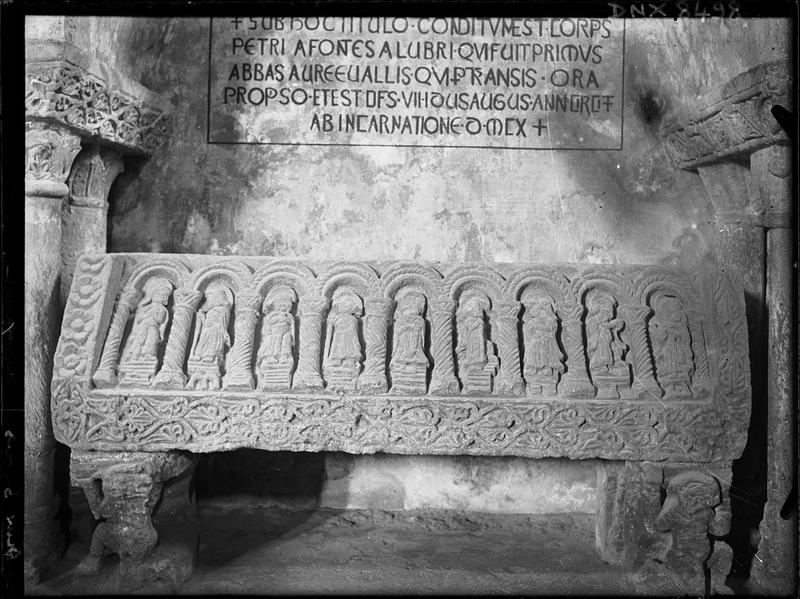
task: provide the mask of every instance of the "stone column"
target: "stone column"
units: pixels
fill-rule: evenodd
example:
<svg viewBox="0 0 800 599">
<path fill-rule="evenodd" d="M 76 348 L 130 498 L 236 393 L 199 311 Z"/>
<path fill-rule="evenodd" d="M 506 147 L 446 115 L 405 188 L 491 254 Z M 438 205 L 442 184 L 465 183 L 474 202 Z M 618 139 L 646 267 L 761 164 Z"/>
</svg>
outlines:
<svg viewBox="0 0 800 599">
<path fill-rule="evenodd" d="M 259 310 L 263 299 L 261 295 L 256 293 L 239 293 L 236 298 L 234 333 L 234 344 L 231 350 L 226 367 L 227 371 L 224 382 L 224 389 L 246 391 L 254 389 L 255 385 L 253 373 L 251 366 L 252 362 L 255 328 L 258 320 Z"/>
<path fill-rule="evenodd" d="M 429 300 L 432 324 L 431 339 L 431 350 L 433 361 L 433 368 L 431 377 L 430 392 L 434 395 L 459 395 L 459 384 L 454 371 L 453 344 L 453 318 L 455 310 L 455 303 L 447 298 L 446 300 Z"/>
<path fill-rule="evenodd" d="M 124 288 L 120 293 L 115 304 L 112 320 L 104 345 L 98 368 L 91 379 L 97 388 L 108 388 L 117 385 L 117 373 L 118 359 L 122 338 L 131 313 L 135 308 L 139 299 L 139 292 L 134 288 Z"/>
<path fill-rule="evenodd" d="M 183 288 L 175 291 L 173 296 L 175 301 L 172 322 L 161 368 L 155 377 L 153 383 L 156 388 L 185 388 L 187 377 L 184 371 L 184 362 L 193 318 L 203 294 L 195 289 Z"/>
<path fill-rule="evenodd" d="M 559 390 L 568 397 L 585 398 L 592 398 L 595 392 L 594 387 L 589 379 L 586 366 L 587 362 L 583 339 L 582 326 L 582 319 L 585 308 L 578 302 L 557 302 L 556 307 L 557 313 L 562 325 L 563 344 L 567 357 L 567 368 L 559 386 Z"/>
<path fill-rule="evenodd" d="M 521 374 L 519 348 L 518 316 L 521 306 L 519 301 L 500 301 L 493 310 L 493 320 L 497 323 L 498 337 L 498 345 L 500 357 L 500 369 L 496 383 L 499 394 L 504 395 L 523 395 L 525 387 Z"/>
<path fill-rule="evenodd" d="M 634 388 L 643 399 L 657 399 L 663 397 L 663 391 L 655 380 L 651 353 L 647 338 L 647 327 L 646 320 L 652 310 L 646 306 L 638 305 L 623 305 L 619 307 L 629 332 L 631 349 L 629 354 L 633 358 L 628 360 L 633 365 L 634 379 Z"/>
<path fill-rule="evenodd" d="M 365 325 L 366 356 L 364 372 L 359 379 L 359 387 L 362 392 L 373 393 L 383 393 L 387 392 L 386 367 L 387 337 L 389 316 L 394 302 L 388 298 L 375 297 L 377 298 L 367 298 L 365 302 Z"/>
<path fill-rule="evenodd" d="M 43 571 L 59 559 L 63 544 L 56 515 L 60 504 L 54 490 L 54 463 L 55 441 L 52 432 L 49 389 L 52 376 L 52 363 L 60 321 L 59 276 L 61 272 L 60 252 L 62 231 L 61 211 L 69 190 L 65 182 L 74 159 L 80 149 L 80 137 L 56 126 L 39 122 L 27 122 L 26 128 L 25 205 L 25 312 L 24 328 L 25 358 L 24 381 L 25 419 L 24 466 L 25 488 L 24 555 L 25 578 L 27 582 L 37 583 Z"/>
<path fill-rule="evenodd" d="M 329 303 L 328 298 L 324 297 L 302 296 L 299 301 L 300 315 L 300 343 L 298 359 L 298 365 L 294 378 L 293 389 L 301 389 L 317 390 L 324 388 L 320 368 L 322 325 Z"/>
<path fill-rule="evenodd" d="M 66 303 L 77 258 L 84 252 L 106 252 L 108 194 L 115 177 L 124 170 L 121 153 L 94 145 L 81 152 L 76 159 L 68 180 L 69 194 L 69 201 L 64 208 L 62 219 L 62 261 L 61 296 L 62 306 Z"/>
<path fill-rule="evenodd" d="M 760 528 L 761 540 L 752 567 L 752 575 L 758 585 L 769 595 L 795 596 L 796 591 L 797 555 L 795 541 L 797 530 L 796 505 L 789 505 L 795 474 L 793 459 L 796 454 L 793 369 L 796 365 L 792 340 L 792 249 L 794 242 L 790 226 L 791 200 L 791 151 L 789 146 L 772 146 L 753 153 L 751 157 L 752 172 L 758 185 L 765 210 L 765 224 L 771 228 L 767 232 L 766 303 L 768 314 L 767 391 L 767 499 Z M 780 512 L 785 509 L 790 513 L 784 520 Z"/>
</svg>

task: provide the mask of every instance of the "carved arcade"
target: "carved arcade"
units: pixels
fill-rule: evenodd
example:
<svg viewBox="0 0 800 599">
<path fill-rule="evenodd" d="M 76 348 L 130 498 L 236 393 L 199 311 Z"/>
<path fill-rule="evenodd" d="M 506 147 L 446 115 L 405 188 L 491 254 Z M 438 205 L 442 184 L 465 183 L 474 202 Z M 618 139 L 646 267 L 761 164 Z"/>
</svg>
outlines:
<svg viewBox="0 0 800 599">
<path fill-rule="evenodd" d="M 100 306 L 81 308 L 81 319 L 66 319 L 58 361 L 74 362 L 83 349 L 65 349 L 76 321 L 94 323 L 97 358 L 86 355 L 86 371 L 78 378 L 55 373 L 53 406 L 57 438 L 80 448 L 172 448 L 189 449 L 236 446 L 363 450 L 367 447 L 440 453 L 485 451 L 532 456 L 553 455 L 699 458 L 732 450 L 741 444 L 732 431 L 744 431 L 748 405 L 745 387 L 738 384 L 746 361 L 741 333 L 741 301 L 730 299 L 732 281 L 713 270 L 686 274 L 662 267 L 632 267 L 623 273 L 611 268 L 460 265 L 397 263 L 382 268 L 362 263 L 309 264 L 253 259 L 111 255 L 100 260 L 117 274 L 103 288 Z M 110 417 L 132 402 L 136 402 L 134 421 Z M 327 436 L 335 420 L 348 428 L 338 439 Z M 728 424 L 711 435 L 703 426 L 715 418 Z M 617 439 L 613 444 L 591 437 L 598 430 Z M 359 418 L 377 409 L 379 426 Z M 84 276 L 72 292 L 77 299 L 87 282 Z M 65 394 L 69 387 L 78 395 L 77 404 Z M 330 419 L 320 433 L 318 419 Z M 78 384 L 87 375 L 94 384 Z"/>
</svg>

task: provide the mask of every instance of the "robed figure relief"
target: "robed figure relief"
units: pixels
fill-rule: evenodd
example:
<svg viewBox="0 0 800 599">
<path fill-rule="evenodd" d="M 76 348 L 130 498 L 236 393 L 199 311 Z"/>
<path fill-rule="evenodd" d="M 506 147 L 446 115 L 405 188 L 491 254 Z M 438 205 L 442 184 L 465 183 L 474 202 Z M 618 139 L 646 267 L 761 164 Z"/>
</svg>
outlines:
<svg viewBox="0 0 800 599">
<path fill-rule="evenodd" d="M 458 358 L 459 374 L 463 388 L 464 394 L 485 394 L 491 392 L 493 377 L 497 374 L 499 363 L 493 343 L 486 338 L 485 314 L 490 308 L 489 298 L 479 293 L 462 298 L 457 313 L 457 325 L 458 343 L 455 350 Z"/>
<path fill-rule="evenodd" d="M 629 346 L 619 337 L 625 326 L 625 321 L 615 316 L 617 301 L 611 296 L 601 292 L 596 292 L 589 296 L 587 304 L 588 310 L 585 323 L 586 327 L 587 351 L 589 358 L 589 368 L 593 381 L 598 389 L 597 397 L 619 398 L 619 389 L 623 387 L 630 388 L 630 366 L 624 359 Z"/>
<path fill-rule="evenodd" d="M 294 350 L 295 318 L 292 312 L 295 300 L 295 292 L 287 288 L 278 288 L 269 294 L 265 299 L 262 306 L 263 318 L 261 334 L 261 344 L 257 354 L 256 367 L 259 379 L 259 388 L 272 390 L 289 389 L 291 381 L 291 372 L 294 365 Z"/>
<path fill-rule="evenodd" d="M 205 293 L 205 300 L 199 309 L 196 318 L 195 329 L 188 366 L 189 380 L 186 387 L 192 389 L 216 390 L 220 388 L 220 380 L 226 352 L 232 345 L 228 330 L 233 300 L 232 292 L 226 286 L 219 284 L 210 286 Z"/>
<path fill-rule="evenodd" d="M 360 325 L 360 317 L 363 311 L 362 300 L 352 292 L 345 292 L 334 297 L 331 311 L 328 316 L 323 357 L 323 366 L 328 388 L 335 391 L 348 390 L 352 391 L 356 389 L 358 375 L 361 370 L 363 355 L 359 331 Z"/>
<path fill-rule="evenodd" d="M 155 277 L 148 280 L 143 286 L 143 296 L 136 309 L 134 320 L 129 337 L 120 361 L 119 378 L 120 384 L 148 384 L 155 373 L 158 365 L 158 355 L 165 338 L 170 316 L 167 306 L 173 290 L 172 283 L 163 277 Z"/>
<path fill-rule="evenodd" d="M 694 356 L 691 345 L 691 336 L 688 324 L 688 319 L 678 299 L 671 296 L 665 296 L 657 302 L 654 316 L 650 321 L 650 333 L 653 346 L 658 381 L 664 389 L 666 397 L 691 397 L 691 384 L 694 367 Z"/>
<path fill-rule="evenodd" d="M 553 308 L 553 304 L 551 298 L 535 298 L 526 309 L 526 318 L 523 325 L 523 337 L 525 341 L 525 354 L 524 375 L 530 391 L 533 395 L 548 394 L 555 394 L 560 375 L 565 373 L 564 356 L 557 342 L 558 320 Z"/>
<path fill-rule="evenodd" d="M 416 291 L 409 291 L 399 299 L 394 321 L 392 357 L 390 361 L 390 368 L 393 392 L 406 393 L 426 393 L 427 373 L 430 362 L 425 353 L 425 342 L 426 322 L 424 316 L 426 304 L 426 299 L 424 295 Z"/>
</svg>

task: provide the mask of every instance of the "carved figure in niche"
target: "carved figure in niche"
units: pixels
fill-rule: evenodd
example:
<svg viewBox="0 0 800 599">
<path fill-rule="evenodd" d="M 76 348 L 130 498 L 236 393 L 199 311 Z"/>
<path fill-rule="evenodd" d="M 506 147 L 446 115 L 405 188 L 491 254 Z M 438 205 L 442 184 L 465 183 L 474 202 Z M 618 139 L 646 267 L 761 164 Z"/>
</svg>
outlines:
<svg viewBox="0 0 800 599">
<path fill-rule="evenodd" d="M 142 298 L 137 307 L 130 335 L 121 359 L 119 376 L 120 384 L 149 383 L 157 368 L 159 349 L 164 340 L 170 316 L 167 306 L 173 290 L 172 283 L 163 277 L 153 277 L 144 284 Z"/>
<path fill-rule="evenodd" d="M 295 320 L 292 311 L 296 297 L 294 291 L 288 288 L 277 288 L 269 293 L 263 303 L 263 317 L 261 341 L 261 345 L 257 355 L 256 367 L 259 375 L 259 387 L 263 389 L 289 389 L 291 372 L 294 365 L 294 342 Z"/>
<path fill-rule="evenodd" d="M 198 311 L 191 353 L 188 363 L 189 379 L 186 388 L 193 389 L 216 390 L 220 388 L 220 380 L 226 350 L 232 346 L 228 330 L 233 298 L 232 293 L 228 287 L 220 284 L 210 285 L 205 294 L 205 301 Z"/>
<path fill-rule="evenodd" d="M 691 397 L 690 387 L 694 368 L 694 357 L 691 346 L 691 338 L 687 317 L 678 299 L 673 296 L 664 296 L 655 302 L 655 313 L 650 322 L 650 330 L 652 339 L 658 379 L 664 389 L 666 398 Z"/>
<path fill-rule="evenodd" d="M 714 517 L 714 509 L 720 502 L 720 494 L 717 482 L 712 476 L 699 472 L 684 472 L 669 480 L 665 501 L 656 519 L 655 526 L 657 530 L 671 533 L 671 543 L 663 558 L 646 562 L 635 578 L 636 583 L 651 588 L 661 586 L 672 593 L 705 594 L 705 575 L 704 568 L 711 553 L 711 546 L 709 538 L 709 527 Z"/>
<path fill-rule="evenodd" d="M 590 371 L 593 380 L 598 388 L 597 397 L 619 398 L 619 387 L 630 387 L 630 365 L 624 360 L 628 347 L 619 337 L 625 326 L 624 320 L 615 317 L 617 302 L 612 296 L 601 292 L 595 292 L 589 296 L 587 304 L 586 331 Z"/>
<path fill-rule="evenodd" d="M 485 323 L 485 315 L 491 305 L 487 296 L 479 292 L 462 297 L 457 313 L 458 344 L 455 351 L 458 357 L 459 373 L 465 394 L 486 394 L 491 392 L 493 376 L 496 376 L 499 364 L 494 344 L 486 338 Z"/>
<path fill-rule="evenodd" d="M 430 363 L 425 353 L 425 335 L 426 323 L 424 317 L 426 305 L 426 299 L 424 295 L 416 291 L 410 291 L 401 297 L 396 310 L 394 324 L 392 357 L 390 364 L 394 392 L 417 393 L 426 393 L 427 371 Z"/>
<path fill-rule="evenodd" d="M 552 298 L 546 297 L 539 297 L 530 302 L 526 307 L 525 313 L 527 317 L 523 325 L 523 337 L 525 341 L 525 358 L 524 375 L 529 388 L 534 395 L 545 394 L 555 394 L 560 375 L 565 372 L 564 356 L 557 342 L 558 320 L 553 308 Z"/>
<path fill-rule="evenodd" d="M 330 390 L 355 390 L 362 363 L 362 348 L 359 333 L 359 318 L 363 312 L 362 300 L 352 291 L 345 291 L 333 298 L 331 313 L 328 318 L 326 334 L 326 342 L 323 354 L 325 375 Z"/>
</svg>

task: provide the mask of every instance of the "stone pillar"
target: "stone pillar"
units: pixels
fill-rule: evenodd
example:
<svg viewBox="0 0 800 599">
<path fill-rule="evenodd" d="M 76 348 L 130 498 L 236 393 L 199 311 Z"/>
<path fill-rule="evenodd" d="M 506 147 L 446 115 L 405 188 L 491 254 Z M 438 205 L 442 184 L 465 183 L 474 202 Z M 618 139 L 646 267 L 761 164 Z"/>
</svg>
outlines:
<svg viewBox="0 0 800 599">
<path fill-rule="evenodd" d="M 796 505 L 788 505 L 795 478 L 793 459 L 796 454 L 793 371 L 796 365 L 792 340 L 792 249 L 797 240 L 792 237 L 789 217 L 791 209 L 791 152 L 789 146 L 772 146 L 753 153 L 751 157 L 752 172 L 758 185 L 765 210 L 765 222 L 770 228 L 767 233 L 766 303 L 768 314 L 767 392 L 767 500 L 760 528 L 761 536 L 758 551 L 753 562 L 751 575 L 764 592 L 771 595 L 794 596 L 796 591 L 797 555 L 795 541 L 797 530 Z M 790 513 L 785 519 L 780 513 L 784 508 Z"/>
<path fill-rule="evenodd" d="M 108 196 L 111 185 L 118 174 L 124 170 L 121 153 L 94 145 L 81 152 L 76 159 L 68 180 L 69 194 L 69 201 L 64 208 L 62 219 L 62 247 L 61 304 L 65 304 L 67 299 L 77 258 L 83 253 L 90 252 L 101 253 L 106 251 Z"/>
<path fill-rule="evenodd" d="M 25 206 L 25 313 L 24 328 L 25 358 L 24 381 L 25 419 L 25 480 L 24 562 L 26 582 L 37 583 L 44 570 L 59 559 L 63 544 L 56 515 L 60 504 L 54 490 L 54 463 L 55 441 L 52 432 L 49 389 L 52 376 L 52 360 L 57 340 L 60 317 L 59 277 L 61 273 L 61 258 L 60 253 L 62 230 L 61 211 L 69 190 L 65 183 L 74 159 L 80 149 L 80 137 L 54 125 L 30 121 L 26 125 Z"/>
<path fill-rule="evenodd" d="M 365 328 L 366 356 L 364 372 L 359 379 L 359 387 L 362 392 L 371 393 L 383 393 L 387 392 L 386 367 L 387 337 L 389 316 L 394 302 L 388 298 L 367 298 L 365 302 L 365 314 L 366 324 Z"/>
<path fill-rule="evenodd" d="M 236 298 L 234 333 L 234 344 L 229 355 L 226 369 L 227 371 L 224 382 L 224 389 L 245 391 L 252 390 L 255 386 L 253 372 L 251 367 L 252 363 L 255 328 L 258 320 L 259 310 L 263 297 L 258 293 L 239 293 Z"/>
<path fill-rule="evenodd" d="M 588 377 L 586 365 L 587 361 L 584 347 L 582 327 L 582 319 L 585 308 L 578 302 L 559 302 L 556 306 L 557 313 L 562 323 L 562 342 L 567 355 L 567 368 L 559 386 L 559 390 L 568 397 L 585 398 L 592 398 L 595 392 L 594 387 Z"/>
<path fill-rule="evenodd" d="M 633 364 L 634 380 L 633 388 L 642 399 L 657 399 L 663 397 L 663 391 L 655 380 L 652 359 L 647 338 L 647 326 L 646 321 L 651 312 L 649 307 L 638 305 L 621 305 L 619 309 L 626 323 L 630 339 L 630 354 L 633 358 L 628 360 Z"/>
<path fill-rule="evenodd" d="M 455 303 L 447 298 L 445 301 L 429 300 L 432 321 L 431 342 L 433 365 L 430 388 L 430 394 L 443 396 L 459 394 L 459 384 L 454 371 L 453 344 L 453 318 L 455 310 Z"/>
<path fill-rule="evenodd" d="M 497 303 L 493 311 L 493 319 L 497 324 L 498 336 L 498 345 L 500 357 L 500 369 L 496 383 L 497 391 L 502 395 L 523 395 L 525 387 L 521 374 L 519 348 L 518 316 L 521 306 L 519 301 L 502 301 Z"/>
<path fill-rule="evenodd" d="M 133 288 L 124 288 L 120 293 L 115 304 L 112 320 L 104 345 L 98 368 L 94 374 L 92 380 L 97 388 L 108 388 L 117 385 L 117 371 L 118 359 L 122 338 L 131 313 L 135 308 L 139 299 L 139 292 Z"/>
<path fill-rule="evenodd" d="M 328 308 L 329 300 L 325 297 L 302 296 L 299 301 L 300 315 L 300 343 L 298 359 L 298 366 L 294 378 L 293 389 L 302 389 L 317 390 L 323 388 L 323 382 L 320 367 L 322 327 L 324 317 Z"/>
<path fill-rule="evenodd" d="M 182 288 L 174 292 L 175 307 L 161 369 L 154 378 L 154 386 L 158 388 L 185 388 L 187 377 L 183 367 L 193 318 L 203 294 L 195 289 Z"/>
</svg>

